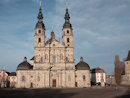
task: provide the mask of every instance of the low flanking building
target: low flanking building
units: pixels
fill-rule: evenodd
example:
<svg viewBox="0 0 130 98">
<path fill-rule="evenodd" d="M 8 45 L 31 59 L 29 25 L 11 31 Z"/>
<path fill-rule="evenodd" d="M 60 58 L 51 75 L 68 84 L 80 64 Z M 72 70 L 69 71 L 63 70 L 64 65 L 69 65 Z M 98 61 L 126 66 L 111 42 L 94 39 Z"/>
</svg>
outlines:
<svg viewBox="0 0 130 98">
<path fill-rule="evenodd" d="M 129 50 L 127 58 L 122 62 L 119 61 L 119 63 L 123 64 L 121 65 L 123 66 L 121 66 L 123 70 L 123 74 L 121 76 L 121 85 L 130 85 L 130 52 Z M 117 84 L 115 80 L 115 75 L 114 75 L 112 76 L 111 76 L 107 78 L 107 82 L 108 84 L 117 85 Z M 119 57 L 118 58 L 119 60 Z M 125 64 L 125 65 L 124 66 L 124 64 Z M 125 69 L 125 70 L 124 71 L 124 69 Z"/>
<path fill-rule="evenodd" d="M 4 69 L 0 71 L 0 88 L 10 87 L 9 86 L 9 74 L 11 74 Z"/>
<path fill-rule="evenodd" d="M 91 70 L 91 81 L 94 83 L 101 83 L 102 78 L 103 80 L 106 84 L 106 74 L 104 70 L 98 67 L 99 68 L 95 68 Z"/>
<path fill-rule="evenodd" d="M 17 83 L 16 85 L 17 82 L 17 79 L 16 72 L 11 72 L 9 75 L 10 87 L 11 88 L 16 88 Z"/>
<path fill-rule="evenodd" d="M 82 58 L 81 56 L 80 61 L 76 66 L 76 87 L 90 87 L 91 85 L 90 81 L 91 79 L 90 75 L 91 77 L 90 69 L 89 65 L 85 62 L 83 60 L 83 56 Z"/>
<path fill-rule="evenodd" d="M 130 85 L 130 50 L 129 50 L 127 58 L 125 62 L 125 74 L 126 75 L 122 76 L 125 81 L 125 83 L 123 84 Z"/>
</svg>

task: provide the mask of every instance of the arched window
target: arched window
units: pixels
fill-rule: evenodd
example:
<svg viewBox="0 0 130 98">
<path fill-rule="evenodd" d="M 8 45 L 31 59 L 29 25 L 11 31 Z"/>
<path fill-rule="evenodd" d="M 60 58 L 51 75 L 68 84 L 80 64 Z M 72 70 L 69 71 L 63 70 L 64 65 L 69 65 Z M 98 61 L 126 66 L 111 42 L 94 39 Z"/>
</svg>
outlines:
<svg viewBox="0 0 130 98">
<path fill-rule="evenodd" d="M 43 62 L 43 57 L 41 57 L 41 62 Z"/>
<path fill-rule="evenodd" d="M 53 56 L 53 63 L 56 63 L 56 56 Z"/>
<path fill-rule="evenodd" d="M 39 44 L 41 42 L 41 38 L 39 38 L 38 40 Z"/>
<path fill-rule="evenodd" d="M 25 82 L 25 76 L 22 76 L 22 82 Z"/>
<path fill-rule="evenodd" d="M 69 43 L 70 42 L 68 37 L 67 39 L 67 43 Z"/>
<path fill-rule="evenodd" d="M 41 33 L 41 30 L 39 30 L 39 33 Z"/>
<path fill-rule="evenodd" d="M 86 77 L 87 76 L 83 75 L 83 81 L 86 81 Z"/>
<path fill-rule="evenodd" d="M 40 76 L 38 74 L 37 81 L 40 81 Z"/>
<path fill-rule="evenodd" d="M 69 30 L 67 30 L 67 34 L 69 34 Z"/>
</svg>

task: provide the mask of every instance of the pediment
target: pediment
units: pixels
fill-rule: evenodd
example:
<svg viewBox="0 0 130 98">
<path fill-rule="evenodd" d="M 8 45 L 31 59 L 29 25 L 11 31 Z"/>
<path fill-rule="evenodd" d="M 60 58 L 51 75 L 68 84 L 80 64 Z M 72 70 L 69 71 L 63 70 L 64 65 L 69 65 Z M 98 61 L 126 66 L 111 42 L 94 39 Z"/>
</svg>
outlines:
<svg viewBox="0 0 130 98">
<path fill-rule="evenodd" d="M 62 48 L 63 47 L 64 48 L 66 46 L 63 45 L 55 39 L 53 39 L 50 44 L 51 45 L 48 44 L 44 47 L 58 47 Z"/>
</svg>

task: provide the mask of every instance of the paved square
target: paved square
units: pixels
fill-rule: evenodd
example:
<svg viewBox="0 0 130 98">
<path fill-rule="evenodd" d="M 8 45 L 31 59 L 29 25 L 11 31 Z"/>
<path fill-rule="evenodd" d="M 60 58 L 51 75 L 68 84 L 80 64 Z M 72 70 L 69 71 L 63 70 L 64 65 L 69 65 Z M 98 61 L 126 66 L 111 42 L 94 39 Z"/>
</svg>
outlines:
<svg viewBox="0 0 130 98">
<path fill-rule="evenodd" d="M 0 98 L 130 98 L 130 88 L 122 87 L 118 87 L 118 89 L 114 88 L 116 87 L 109 88 L 110 87 L 106 88 L 101 88 L 103 89 L 99 88 L 75 88 L 59 89 L 0 89 Z"/>
</svg>

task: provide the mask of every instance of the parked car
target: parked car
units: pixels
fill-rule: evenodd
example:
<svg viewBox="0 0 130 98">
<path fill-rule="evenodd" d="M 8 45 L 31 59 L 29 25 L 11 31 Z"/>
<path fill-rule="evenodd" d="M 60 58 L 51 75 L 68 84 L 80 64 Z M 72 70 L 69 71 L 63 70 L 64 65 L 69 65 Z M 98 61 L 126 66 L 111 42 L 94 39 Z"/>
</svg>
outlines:
<svg viewBox="0 0 130 98">
<path fill-rule="evenodd" d="M 97 85 L 101 85 L 101 83 L 99 82 L 97 83 L 95 84 Z"/>
<path fill-rule="evenodd" d="M 96 83 L 91 81 L 91 85 L 96 85 Z"/>
</svg>

